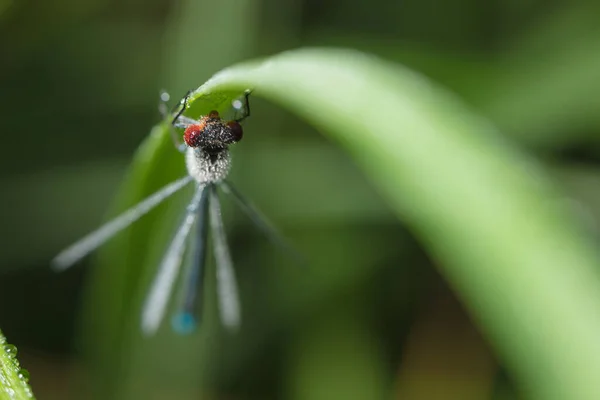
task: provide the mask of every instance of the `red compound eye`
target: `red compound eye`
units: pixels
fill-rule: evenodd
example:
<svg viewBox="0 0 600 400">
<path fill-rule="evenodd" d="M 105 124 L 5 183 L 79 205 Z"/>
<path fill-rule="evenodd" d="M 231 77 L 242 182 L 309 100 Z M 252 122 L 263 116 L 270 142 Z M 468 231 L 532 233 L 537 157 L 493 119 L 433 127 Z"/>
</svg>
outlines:
<svg viewBox="0 0 600 400">
<path fill-rule="evenodd" d="M 186 128 L 183 135 L 185 143 L 190 147 L 198 147 L 200 143 L 200 139 L 203 132 L 205 128 L 205 123 L 203 122 L 199 124 L 190 125 Z"/>
<path fill-rule="evenodd" d="M 237 142 L 241 140 L 243 136 L 243 130 L 241 125 L 236 121 L 231 121 L 227 123 L 227 127 L 229 128 L 232 138 L 233 142 Z"/>
</svg>

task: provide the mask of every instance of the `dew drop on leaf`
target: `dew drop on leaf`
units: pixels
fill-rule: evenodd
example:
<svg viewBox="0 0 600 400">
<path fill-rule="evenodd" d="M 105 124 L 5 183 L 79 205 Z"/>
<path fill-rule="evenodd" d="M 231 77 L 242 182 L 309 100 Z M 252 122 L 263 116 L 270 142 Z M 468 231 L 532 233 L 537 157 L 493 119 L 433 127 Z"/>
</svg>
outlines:
<svg viewBox="0 0 600 400">
<path fill-rule="evenodd" d="M 18 373 L 18 377 L 22 380 L 28 383 L 30 376 L 29 372 L 25 369 L 20 369 Z"/>
<path fill-rule="evenodd" d="M 11 359 L 15 359 L 17 355 L 17 350 L 16 346 L 9 344 L 5 344 L 4 347 L 4 349 L 7 354 Z"/>
</svg>

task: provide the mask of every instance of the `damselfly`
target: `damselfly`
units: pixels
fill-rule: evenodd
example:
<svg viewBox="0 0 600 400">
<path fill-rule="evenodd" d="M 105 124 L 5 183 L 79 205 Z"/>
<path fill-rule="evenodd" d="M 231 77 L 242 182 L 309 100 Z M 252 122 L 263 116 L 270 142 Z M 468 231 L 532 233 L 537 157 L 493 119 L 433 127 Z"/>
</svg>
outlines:
<svg viewBox="0 0 600 400">
<path fill-rule="evenodd" d="M 175 283 L 180 271 L 188 237 L 195 224 L 191 262 L 186 279 L 180 309 L 173 319 L 173 326 L 179 333 L 193 331 L 201 302 L 198 291 L 202 286 L 206 261 L 209 225 L 211 229 L 216 268 L 218 302 L 221 321 L 227 328 L 234 329 L 241 325 L 240 304 L 234 270 L 222 220 L 217 188 L 231 194 L 239 206 L 269 238 L 287 247 L 275 230 L 226 178 L 231 167 L 229 146 L 241 140 L 243 133 L 241 123 L 250 115 L 249 96 L 251 91 L 246 91 L 242 99 L 233 102 L 234 109 L 242 115 L 230 121 L 226 121 L 214 110 L 197 120 L 183 115 L 188 106 L 191 91 L 179 102 L 179 109 L 173 112 L 169 127 L 173 141 L 177 149 L 184 154 L 188 175 L 169 184 L 106 224 L 81 239 L 57 255 L 52 262 L 54 268 L 58 270 L 67 269 L 179 190 L 192 182 L 196 185 L 195 193 L 185 212 L 184 217 L 162 259 L 142 311 L 141 324 L 144 333 L 151 334 L 157 330 L 164 318 Z M 164 118 L 168 116 L 166 105 L 169 96 L 163 93 L 161 108 Z M 175 129 L 184 129 L 183 142 Z"/>
</svg>

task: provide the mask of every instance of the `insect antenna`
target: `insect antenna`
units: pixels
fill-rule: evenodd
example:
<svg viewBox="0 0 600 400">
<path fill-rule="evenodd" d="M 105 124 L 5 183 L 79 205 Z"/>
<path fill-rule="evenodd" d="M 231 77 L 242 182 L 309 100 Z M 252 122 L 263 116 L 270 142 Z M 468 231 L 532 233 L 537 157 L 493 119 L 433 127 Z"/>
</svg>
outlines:
<svg viewBox="0 0 600 400">
<path fill-rule="evenodd" d="M 158 328 L 164 316 L 166 309 L 178 272 L 180 268 L 187 237 L 196 218 L 197 214 L 197 208 L 204 190 L 206 186 L 199 186 L 196 191 L 192 200 L 188 206 L 183 221 L 178 228 L 162 260 L 143 308 L 142 315 L 142 330 L 149 335 L 154 333 Z"/>
<path fill-rule="evenodd" d="M 58 254 L 51 262 L 53 268 L 59 271 L 66 270 L 78 261 L 100 246 L 117 233 L 124 229 L 144 215 L 166 199 L 182 188 L 192 180 L 192 177 L 186 176 L 165 186 L 136 205 L 132 207 L 114 219 L 84 237 Z"/>
<path fill-rule="evenodd" d="M 240 307 L 235 274 L 227 242 L 221 214 L 220 204 L 215 184 L 209 186 L 210 192 L 209 207 L 213 241 L 216 264 L 217 290 L 221 320 L 226 327 L 230 329 L 235 329 L 239 327 L 241 318 L 240 315 Z"/>
</svg>

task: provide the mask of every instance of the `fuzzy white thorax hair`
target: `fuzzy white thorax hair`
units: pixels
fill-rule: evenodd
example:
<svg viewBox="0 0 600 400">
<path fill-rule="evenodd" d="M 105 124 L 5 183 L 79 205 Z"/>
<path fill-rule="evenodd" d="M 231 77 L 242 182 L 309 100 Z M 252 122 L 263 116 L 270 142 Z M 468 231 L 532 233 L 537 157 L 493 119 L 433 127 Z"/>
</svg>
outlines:
<svg viewBox="0 0 600 400">
<path fill-rule="evenodd" d="M 186 165 L 189 175 L 195 179 L 198 183 L 205 183 L 218 182 L 226 178 L 229 172 L 231 165 L 231 158 L 228 150 L 224 149 L 217 152 L 210 153 L 200 148 L 193 148 L 189 147 L 186 152 Z"/>
</svg>

